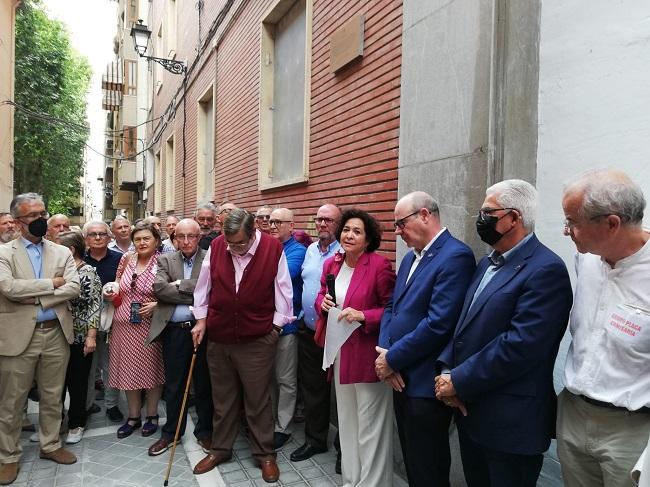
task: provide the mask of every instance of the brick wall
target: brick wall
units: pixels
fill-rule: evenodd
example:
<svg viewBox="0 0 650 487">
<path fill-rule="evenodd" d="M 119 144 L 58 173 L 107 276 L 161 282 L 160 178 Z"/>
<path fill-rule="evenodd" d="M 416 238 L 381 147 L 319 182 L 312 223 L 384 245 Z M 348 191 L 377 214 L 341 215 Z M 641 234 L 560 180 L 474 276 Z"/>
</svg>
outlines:
<svg viewBox="0 0 650 487">
<path fill-rule="evenodd" d="M 344 207 L 355 206 L 368 210 L 382 221 L 385 232 L 381 250 L 394 260 L 395 240 L 391 223 L 397 192 L 402 11 L 402 0 L 314 0 L 313 19 L 310 133 L 309 144 L 309 181 L 305 184 L 262 191 L 258 189 L 259 76 L 260 68 L 260 20 L 274 2 L 235 0 L 225 20 L 217 31 L 218 48 L 204 53 L 188 78 L 185 135 L 186 150 L 185 178 L 182 177 L 183 153 L 182 131 L 183 103 L 179 104 L 173 121 L 169 124 L 160 140 L 163 154 L 165 142 L 173 129 L 175 136 L 176 158 L 176 214 L 190 214 L 196 204 L 196 145 L 197 101 L 211 83 L 216 83 L 215 201 L 228 199 L 247 209 L 254 210 L 263 204 L 289 207 L 296 213 L 296 228 L 313 230 L 313 218 L 318 207 L 327 201 Z M 329 72 L 329 41 L 331 34 L 358 12 L 365 15 L 364 59 L 335 74 Z M 193 3 L 180 2 L 184 10 L 178 13 L 179 22 L 177 59 L 190 59 L 190 65 L 196 55 L 198 15 Z M 160 116 L 179 86 L 180 78 L 166 73 L 162 89 L 154 97 L 153 117 Z M 202 15 L 202 37 L 227 1 L 207 2 Z M 162 0 L 154 0 L 153 22 L 159 25 Z M 171 188 L 162 188 L 163 208 L 166 194 Z"/>
</svg>

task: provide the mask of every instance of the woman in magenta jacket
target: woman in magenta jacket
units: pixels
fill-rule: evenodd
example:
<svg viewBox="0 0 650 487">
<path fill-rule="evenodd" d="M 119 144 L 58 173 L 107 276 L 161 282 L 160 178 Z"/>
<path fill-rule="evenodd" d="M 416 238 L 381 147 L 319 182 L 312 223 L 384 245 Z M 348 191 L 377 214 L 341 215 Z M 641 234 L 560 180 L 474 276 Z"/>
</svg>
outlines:
<svg viewBox="0 0 650 487">
<path fill-rule="evenodd" d="M 393 460 L 392 456 L 392 390 L 377 378 L 374 366 L 381 319 L 385 306 L 391 297 L 395 281 L 395 276 L 390 260 L 375 253 L 381 242 L 381 227 L 373 217 L 363 210 L 351 209 L 343 213 L 337 236 L 343 250 L 325 262 L 321 279 L 321 289 L 315 304 L 317 311 L 321 314 L 316 335 L 323 338 L 327 335 L 327 313 L 334 305 L 342 310 L 339 320 L 349 322 L 358 321 L 362 325 L 354 331 L 340 349 L 333 366 L 338 412 L 344 486 L 369 486 L 392 485 Z M 335 302 L 327 292 L 326 277 L 329 273 L 335 276 Z"/>
</svg>

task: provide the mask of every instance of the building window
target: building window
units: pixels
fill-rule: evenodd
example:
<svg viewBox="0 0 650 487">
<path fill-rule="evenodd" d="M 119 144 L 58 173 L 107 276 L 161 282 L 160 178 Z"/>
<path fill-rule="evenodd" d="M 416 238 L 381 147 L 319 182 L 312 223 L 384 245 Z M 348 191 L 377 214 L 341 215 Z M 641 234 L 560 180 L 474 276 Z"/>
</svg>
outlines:
<svg viewBox="0 0 650 487">
<path fill-rule="evenodd" d="M 174 140 L 173 136 L 166 141 L 165 162 L 165 193 L 166 199 L 165 208 L 167 211 L 174 210 L 175 200 L 174 196 L 175 192 L 175 161 Z"/>
<path fill-rule="evenodd" d="M 135 160 L 136 155 L 137 151 L 137 128 L 135 127 L 124 126 L 122 134 L 122 157 L 128 160 Z"/>
<path fill-rule="evenodd" d="M 177 46 L 177 4 L 176 0 L 167 0 L 166 5 L 166 10 L 165 14 L 166 20 L 166 32 L 167 52 L 166 57 L 174 57 L 176 52 Z"/>
<path fill-rule="evenodd" d="M 199 100 L 198 105 L 198 122 L 197 145 L 197 201 L 206 201 L 214 199 L 214 181 L 215 177 L 214 170 L 215 123 L 214 114 L 215 112 L 213 86 L 210 87 Z"/>
<path fill-rule="evenodd" d="M 154 214 L 160 214 L 162 207 L 162 171 L 161 156 L 160 152 L 156 152 L 154 159 L 154 171 L 155 175 L 154 192 Z"/>
<path fill-rule="evenodd" d="M 137 62 L 133 60 L 128 60 L 124 59 L 124 95 L 137 95 Z"/>
<path fill-rule="evenodd" d="M 167 57 L 163 51 L 164 46 L 163 37 L 163 26 L 161 25 L 157 33 L 155 40 L 155 57 Z M 155 85 L 158 93 L 163 83 L 163 66 L 158 63 L 154 63 L 154 73 Z"/>
<path fill-rule="evenodd" d="M 312 9 L 312 0 L 277 0 L 262 22 L 260 98 L 260 125 L 258 175 L 258 182 L 261 190 L 307 181 L 309 168 L 308 159 L 310 100 Z"/>
<path fill-rule="evenodd" d="M 126 29 L 130 29 L 134 23 L 137 23 L 138 19 L 138 0 L 127 0 L 126 5 L 126 20 L 127 22 L 125 26 Z"/>
</svg>

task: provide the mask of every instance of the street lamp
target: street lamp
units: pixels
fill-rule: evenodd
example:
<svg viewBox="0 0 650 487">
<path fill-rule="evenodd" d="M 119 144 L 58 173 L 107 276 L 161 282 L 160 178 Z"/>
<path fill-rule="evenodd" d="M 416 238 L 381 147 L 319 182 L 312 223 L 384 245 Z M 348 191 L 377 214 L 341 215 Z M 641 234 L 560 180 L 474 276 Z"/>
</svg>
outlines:
<svg viewBox="0 0 650 487">
<path fill-rule="evenodd" d="M 133 39 L 135 49 L 139 56 L 156 62 L 162 65 L 168 71 L 175 74 L 183 74 L 186 72 L 187 68 L 184 62 L 175 60 L 155 57 L 145 55 L 151 35 L 151 32 L 140 18 L 137 24 L 133 24 L 130 34 Z"/>
</svg>

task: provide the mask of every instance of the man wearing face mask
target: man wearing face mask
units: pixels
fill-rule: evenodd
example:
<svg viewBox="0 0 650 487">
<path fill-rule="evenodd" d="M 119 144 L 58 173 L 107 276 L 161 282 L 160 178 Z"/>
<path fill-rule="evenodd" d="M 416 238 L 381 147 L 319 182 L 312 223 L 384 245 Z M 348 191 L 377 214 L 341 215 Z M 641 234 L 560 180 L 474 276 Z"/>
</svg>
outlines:
<svg viewBox="0 0 650 487">
<path fill-rule="evenodd" d="M 438 359 L 438 366 L 442 373 L 435 380 L 436 397 L 456 409 L 463 470 L 469 487 L 494 485 L 518 487 L 534 487 L 541 469 L 544 451 L 548 449 L 555 425 L 556 401 L 552 373 L 560 341 L 565 331 L 572 302 L 572 290 L 566 266 L 556 254 L 540 243 L 533 232 L 537 193 L 533 186 L 523 180 L 506 180 L 489 187 L 476 224 L 478 235 L 494 250 L 479 263 L 467 293 L 461 314 L 452 339 Z"/>
<path fill-rule="evenodd" d="M 44 239 L 47 229 L 47 212 L 41 197 L 33 192 L 16 196 L 11 203 L 10 212 L 20 227 L 21 237 L 0 247 L 0 350 L 0 485 L 11 484 L 17 477 L 22 449 L 19 439 L 23 406 L 32 382 L 36 379 L 40 395 L 39 418 L 40 457 L 62 464 L 76 463 L 75 455 L 62 448 L 59 436 L 62 406 L 62 392 L 70 350 L 69 345 L 74 340 L 72 317 L 67 301 L 80 295 L 79 279 L 72 255 L 68 249 Z"/>
</svg>

